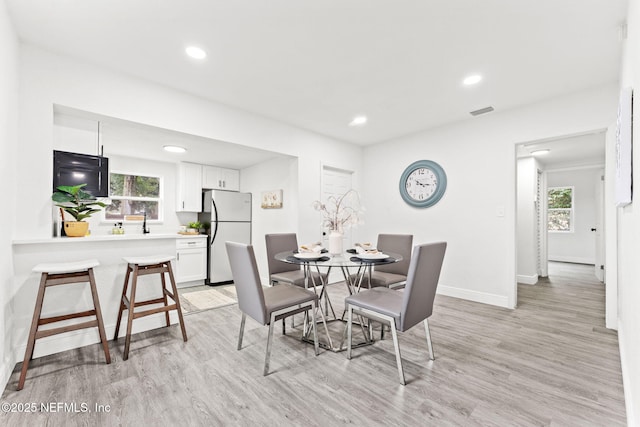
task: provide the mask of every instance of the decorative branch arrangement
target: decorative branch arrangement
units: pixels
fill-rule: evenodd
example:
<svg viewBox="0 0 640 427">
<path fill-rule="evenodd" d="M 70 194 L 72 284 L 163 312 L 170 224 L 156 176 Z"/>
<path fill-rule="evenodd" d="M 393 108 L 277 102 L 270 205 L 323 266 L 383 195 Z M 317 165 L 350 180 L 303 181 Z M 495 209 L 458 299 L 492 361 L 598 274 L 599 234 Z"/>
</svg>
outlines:
<svg viewBox="0 0 640 427">
<path fill-rule="evenodd" d="M 337 231 L 341 232 L 345 228 L 357 225 L 360 222 L 364 209 L 360 204 L 359 194 L 353 188 L 339 197 L 334 196 L 330 196 L 324 204 L 317 200 L 313 202 L 312 206 L 316 210 L 321 212 L 323 217 L 323 225 L 333 231 Z"/>
</svg>

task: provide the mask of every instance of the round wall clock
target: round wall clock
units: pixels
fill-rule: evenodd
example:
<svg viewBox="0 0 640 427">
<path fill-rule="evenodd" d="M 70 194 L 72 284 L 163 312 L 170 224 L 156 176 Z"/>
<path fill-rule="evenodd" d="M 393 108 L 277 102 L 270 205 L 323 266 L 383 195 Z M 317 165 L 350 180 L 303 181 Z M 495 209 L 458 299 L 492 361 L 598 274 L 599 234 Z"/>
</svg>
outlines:
<svg viewBox="0 0 640 427">
<path fill-rule="evenodd" d="M 407 167 L 401 176 L 399 184 L 399 190 L 402 197 L 406 203 L 412 206 L 420 208 L 424 208 L 432 206 L 438 202 L 445 193 L 447 182 L 447 178 L 443 169 L 438 163 L 428 160 L 420 160 L 413 163 Z"/>
</svg>

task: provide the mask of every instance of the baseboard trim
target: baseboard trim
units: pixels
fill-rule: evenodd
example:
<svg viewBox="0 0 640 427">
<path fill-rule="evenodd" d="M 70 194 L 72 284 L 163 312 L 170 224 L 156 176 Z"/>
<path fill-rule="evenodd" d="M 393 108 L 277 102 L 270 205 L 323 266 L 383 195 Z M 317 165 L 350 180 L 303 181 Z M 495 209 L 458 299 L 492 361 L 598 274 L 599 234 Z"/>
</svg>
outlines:
<svg viewBox="0 0 640 427">
<path fill-rule="evenodd" d="M 566 256 L 561 256 L 549 255 L 548 260 L 551 261 L 564 262 L 580 264 L 595 265 L 595 260 L 591 258 L 578 257 Z"/>
<path fill-rule="evenodd" d="M 537 274 L 535 275 L 528 275 L 530 276 L 524 275 L 517 275 L 517 282 L 520 283 L 530 285 L 535 285 L 538 281 L 538 276 Z"/>
<path fill-rule="evenodd" d="M 618 326 L 618 337 L 623 385 L 627 418 L 627 424 L 630 426 L 640 425 L 640 414 L 636 414 L 636 408 L 634 408 L 634 397 L 637 402 L 640 396 L 633 396 L 632 385 L 630 384 L 631 380 L 629 377 L 630 373 L 629 363 L 629 359 L 626 354 L 625 338 L 625 334 L 623 325 L 619 323 Z"/>
<path fill-rule="evenodd" d="M 438 285 L 437 293 L 443 295 L 477 302 L 501 307 L 510 308 L 508 302 L 508 297 L 506 296 L 481 292 L 465 289 L 442 285 Z"/>
</svg>

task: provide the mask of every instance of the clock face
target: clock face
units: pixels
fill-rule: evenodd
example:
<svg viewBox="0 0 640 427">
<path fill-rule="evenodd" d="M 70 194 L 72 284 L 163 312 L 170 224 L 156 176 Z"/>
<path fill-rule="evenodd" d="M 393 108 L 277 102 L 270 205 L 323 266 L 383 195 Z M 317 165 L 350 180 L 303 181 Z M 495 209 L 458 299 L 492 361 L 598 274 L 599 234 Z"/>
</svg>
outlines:
<svg viewBox="0 0 640 427">
<path fill-rule="evenodd" d="M 437 176 L 435 174 L 431 169 L 425 168 L 418 168 L 411 172 L 405 182 L 407 193 L 414 201 L 422 201 L 427 199 L 433 195 L 436 190 L 438 182 Z"/>
<path fill-rule="evenodd" d="M 401 177 L 400 182 L 400 193 L 405 202 L 412 206 L 422 208 L 431 206 L 438 202 L 445 192 L 447 180 L 445 172 L 440 165 L 432 161 L 426 160 L 420 160 L 407 167 Z"/>
</svg>

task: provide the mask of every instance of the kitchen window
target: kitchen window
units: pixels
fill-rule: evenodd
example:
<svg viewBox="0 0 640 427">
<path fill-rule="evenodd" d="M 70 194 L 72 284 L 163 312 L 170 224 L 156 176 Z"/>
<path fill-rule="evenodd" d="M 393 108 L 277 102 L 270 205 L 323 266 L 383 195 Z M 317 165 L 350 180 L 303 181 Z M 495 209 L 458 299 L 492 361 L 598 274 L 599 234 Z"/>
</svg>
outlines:
<svg viewBox="0 0 640 427">
<path fill-rule="evenodd" d="M 548 231 L 553 232 L 573 232 L 574 228 L 574 187 L 555 187 L 548 189 Z"/>
<path fill-rule="evenodd" d="M 162 197 L 161 178 L 156 176 L 150 176 L 115 173 L 110 173 L 109 196 L 113 203 L 105 208 L 105 220 L 122 222 L 135 221 L 142 221 L 146 212 L 147 221 L 158 221 L 162 220 Z"/>
</svg>

